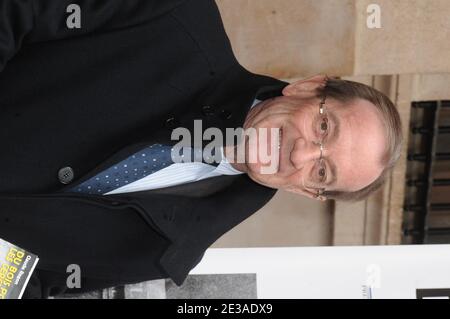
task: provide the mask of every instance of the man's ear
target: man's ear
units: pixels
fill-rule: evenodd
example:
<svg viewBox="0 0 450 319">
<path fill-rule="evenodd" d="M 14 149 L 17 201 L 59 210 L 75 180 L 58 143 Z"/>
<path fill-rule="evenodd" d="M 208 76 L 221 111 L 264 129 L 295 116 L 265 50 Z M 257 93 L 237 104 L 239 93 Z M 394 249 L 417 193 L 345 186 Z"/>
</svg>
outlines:
<svg viewBox="0 0 450 319">
<path fill-rule="evenodd" d="M 306 79 L 299 80 L 288 85 L 283 89 L 282 94 L 285 96 L 293 96 L 305 98 L 310 98 L 316 96 L 316 90 L 321 87 L 325 87 L 328 77 L 325 75 L 316 75 Z"/>
</svg>

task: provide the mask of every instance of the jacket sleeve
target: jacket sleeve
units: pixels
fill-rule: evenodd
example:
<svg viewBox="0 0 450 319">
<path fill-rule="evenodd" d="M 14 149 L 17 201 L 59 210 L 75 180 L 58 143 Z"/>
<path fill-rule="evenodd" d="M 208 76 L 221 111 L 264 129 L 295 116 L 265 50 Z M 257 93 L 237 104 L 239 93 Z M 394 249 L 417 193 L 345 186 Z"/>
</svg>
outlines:
<svg viewBox="0 0 450 319">
<path fill-rule="evenodd" d="M 152 211 L 158 211 L 162 214 L 170 215 L 172 210 L 190 206 L 184 198 L 167 197 L 167 195 L 152 195 L 153 206 L 149 209 L 144 210 L 128 198 L 120 196 L 102 196 L 71 194 L 2 195 L 0 197 L 0 238 L 8 241 L 35 254 L 40 258 L 34 275 L 27 290 L 24 298 L 41 297 L 62 293 L 66 290 L 67 266 L 73 264 L 80 266 L 82 282 L 81 290 L 70 290 L 71 293 L 88 291 L 124 284 L 168 277 L 164 270 L 158 263 L 160 258 L 171 242 L 152 220 Z"/>
<path fill-rule="evenodd" d="M 27 43 L 56 40 L 71 37 L 85 35 L 95 31 L 108 31 L 114 29 L 123 28 L 148 22 L 170 11 L 185 0 L 80 0 L 76 1 L 72 0 L 0 0 L 0 73 L 4 68 L 7 62 Z M 80 28 L 69 28 L 67 23 L 74 11 L 69 5 L 76 3 L 80 10 Z"/>
</svg>

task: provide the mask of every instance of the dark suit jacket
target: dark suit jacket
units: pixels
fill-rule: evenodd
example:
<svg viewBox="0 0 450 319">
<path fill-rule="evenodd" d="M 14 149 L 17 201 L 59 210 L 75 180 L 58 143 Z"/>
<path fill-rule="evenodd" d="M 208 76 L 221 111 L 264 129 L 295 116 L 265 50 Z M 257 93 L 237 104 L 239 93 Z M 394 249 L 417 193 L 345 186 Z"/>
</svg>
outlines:
<svg viewBox="0 0 450 319">
<path fill-rule="evenodd" d="M 41 259 L 32 281 L 31 296 L 54 294 L 64 291 L 67 264 L 81 265 L 84 290 L 88 290 L 158 278 L 170 277 L 180 286 L 191 269 L 200 261 L 205 250 L 218 238 L 262 207 L 274 195 L 275 190 L 256 184 L 245 175 L 216 177 L 199 182 L 158 190 L 105 196 L 74 194 L 63 191 L 99 172 L 151 143 L 176 144 L 170 138 L 172 129 L 180 125 L 192 129 L 194 119 L 201 119 L 204 127 L 235 128 L 241 126 L 255 97 L 262 99 L 278 95 L 285 83 L 269 77 L 252 74 L 239 65 L 233 54 L 215 3 L 211 0 L 140 0 L 21 0 L 0 0 L 0 141 L 2 148 L 0 159 L 0 237 L 37 254 Z M 66 28 L 66 6 L 71 3 L 79 3 L 82 11 L 82 29 Z M 71 166 L 75 173 L 75 180 L 65 187 L 58 179 L 59 168 Z"/>
</svg>

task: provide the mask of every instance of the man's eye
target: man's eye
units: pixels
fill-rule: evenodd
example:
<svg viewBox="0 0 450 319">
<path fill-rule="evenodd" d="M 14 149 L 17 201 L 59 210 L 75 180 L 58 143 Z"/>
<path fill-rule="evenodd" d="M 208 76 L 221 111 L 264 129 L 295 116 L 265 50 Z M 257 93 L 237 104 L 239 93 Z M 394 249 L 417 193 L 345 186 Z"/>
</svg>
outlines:
<svg viewBox="0 0 450 319">
<path fill-rule="evenodd" d="M 325 173 L 327 173 L 326 168 L 325 166 L 320 166 L 317 173 L 318 174 L 317 179 L 318 177 L 318 182 L 321 183 L 325 182 L 327 174 Z"/>
<path fill-rule="evenodd" d="M 322 135 L 326 134 L 327 133 L 328 133 L 329 124 L 328 123 L 328 119 L 326 118 L 322 118 L 322 119 L 320 123 L 320 130 L 319 130 Z"/>
<path fill-rule="evenodd" d="M 313 180 L 314 184 L 321 184 L 325 182 L 327 178 L 327 169 L 325 163 L 322 161 L 318 162 L 314 165 Z"/>
</svg>

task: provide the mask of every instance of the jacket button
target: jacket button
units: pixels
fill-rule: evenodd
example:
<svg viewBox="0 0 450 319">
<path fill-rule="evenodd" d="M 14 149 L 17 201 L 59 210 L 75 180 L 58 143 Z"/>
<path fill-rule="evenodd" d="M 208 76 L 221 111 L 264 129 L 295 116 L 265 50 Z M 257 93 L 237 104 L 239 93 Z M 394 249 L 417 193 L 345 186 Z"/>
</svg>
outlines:
<svg viewBox="0 0 450 319">
<path fill-rule="evenodd" d="M 215 112 L 211 106 L 207 105 L 202 107 L 202 114 L 205 116 L 210 116 L 214 115 Z"/>
<path fill-rule="evenodd" d="M 58 177 L 59 181 L 63 184 L 69 184 L 74 178 L 74 172 L 72 168 L 70 167 L 63 167 L 65 168 L 61 168 L 58 172 Z"/>
<path fill-rule="evenodd" d="M 224 120 L 228 120 L 231 119 L 232 115 L 232 113 L 230 111 L 226 110 L 222 110 L 219 115 L 220 118 Z"/>
<path fill-rule="evenodd" d="M 174 129 L 180 126 L 179 124 L 181 123 L 175 118 L 173 117 L 167 119 L 165 124 L 167 128 L 172 129 Z"/>
</svg>

